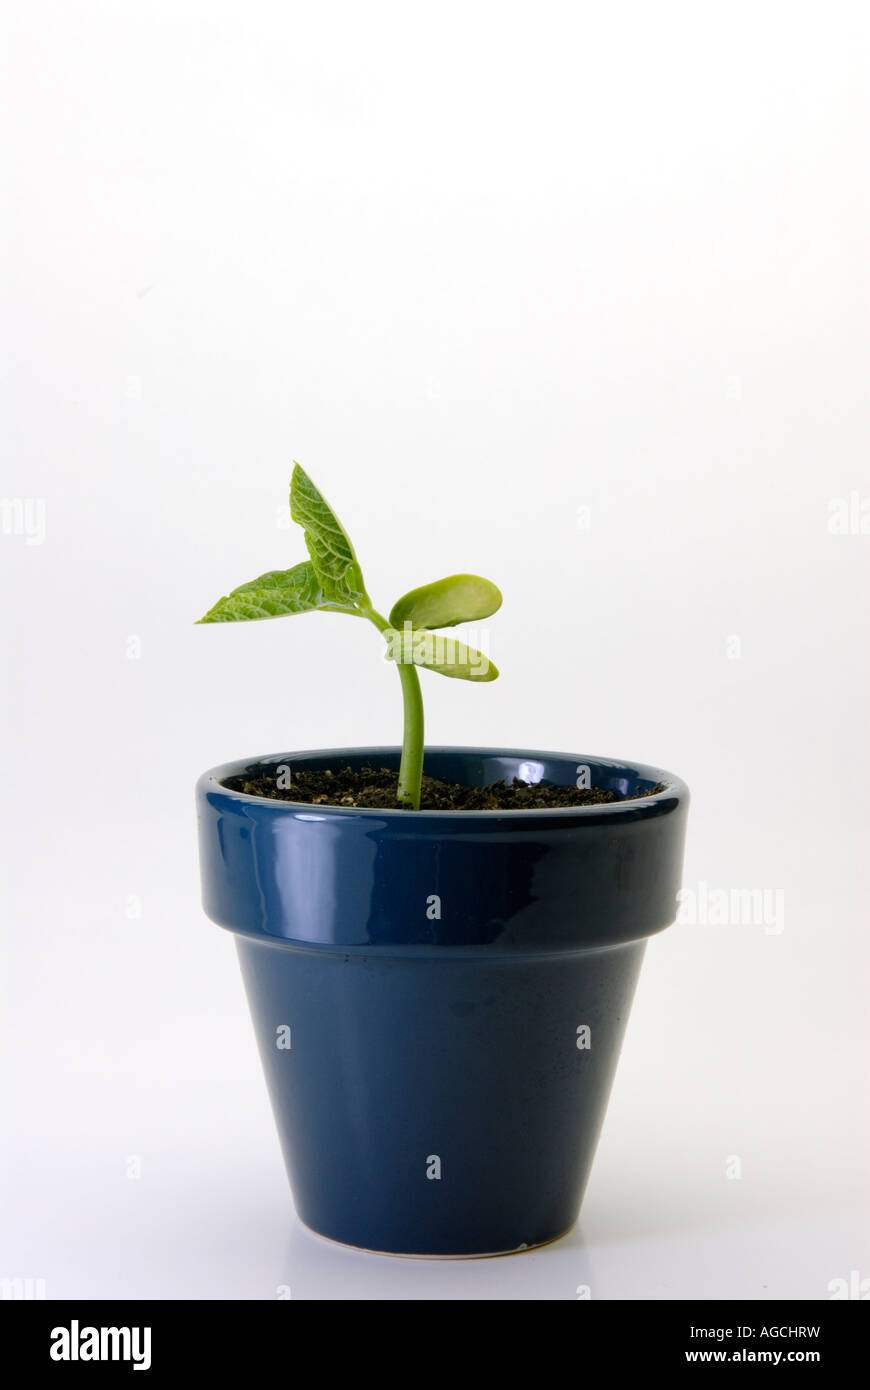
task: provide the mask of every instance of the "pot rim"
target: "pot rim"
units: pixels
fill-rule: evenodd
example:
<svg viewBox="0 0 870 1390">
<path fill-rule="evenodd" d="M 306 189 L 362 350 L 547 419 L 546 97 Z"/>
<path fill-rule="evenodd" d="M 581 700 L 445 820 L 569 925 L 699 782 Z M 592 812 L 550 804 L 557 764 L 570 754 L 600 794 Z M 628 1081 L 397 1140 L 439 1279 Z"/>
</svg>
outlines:
<svg viewBox="0 0 870 1390">
<path fill-rule="evenodd" d="M 546 760 L 606 767 L 627 777 L 665 784 L 657 793 L 584 806 L 505 809 L 450 809 L 409 811 L 397 808 L 334 806 L 263 797 L 238 791 L 224 785 L 224 778 L 240 775 L 256 765 L 311 760 L 337 760 L 347 756 L 400 759 L 400 745 L 363 745 L 349 747 L 312 749 L 268 754 L 233 760 L 208 769 L 199 777 L 198 790 L 205 794 L 225 796 L 242 803 L 316 821 L 337 818 L 397 818 L 406 825 L 434 821 L 494 823 L 501 819 L 539 824 L 542 819 L 599 821 L 622 817 L 633 820 L 655 817 L 672 811 L 678 802 L 688 803 L 690 789 L 680 777 L 654 765 L 597 755 L 486 745 L 425 745 L 424 756 L 431 755 L 498 757 L 520 761 Z"/>
</svg>

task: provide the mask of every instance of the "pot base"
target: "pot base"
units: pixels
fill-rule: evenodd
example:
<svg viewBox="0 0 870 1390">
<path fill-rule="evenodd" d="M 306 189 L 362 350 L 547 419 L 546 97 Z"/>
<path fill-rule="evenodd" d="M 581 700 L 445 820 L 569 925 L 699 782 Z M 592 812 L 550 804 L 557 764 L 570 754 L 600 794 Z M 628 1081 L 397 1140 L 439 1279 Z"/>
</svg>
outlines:
<svg viewBox="0 0 870 1390">
<path fill-rule="evenodd" d="M 574 1223 L 557 1235 L 530 1245 L 524 1244 L 508 1249 L 476 1253 L 442 1254 L 409 1253 L 389 1250 L 375 1249 L 349 1244 L 319 1232 L 300 1219 L 300 1223 L 308 1233 L 323 1241 L 343 1249 L 374 1255 L 394 1258 L 437 1261 L 449 1261 L 502 1258 L 541 1249 L 553 1244 L 569 1235 L 574 1228 Z"/>
<path fill-rule="evenodd" d="M 453 957 L 451 952 L 411 958 L 309 951 L 237 937 L 236 943 L 297 1215 L 314 1232 L 353 1249 L 406 1256 L 484 1259 L 550 1243 L 573 1227 L 580 1210 L 645 943 L 567 955 Z"/>
</svg>

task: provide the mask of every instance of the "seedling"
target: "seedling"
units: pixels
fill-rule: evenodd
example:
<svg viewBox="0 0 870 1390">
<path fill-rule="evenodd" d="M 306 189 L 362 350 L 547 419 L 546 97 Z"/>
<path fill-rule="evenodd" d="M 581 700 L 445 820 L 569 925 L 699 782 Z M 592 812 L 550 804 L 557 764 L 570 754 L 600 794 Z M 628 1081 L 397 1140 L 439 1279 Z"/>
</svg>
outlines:
<svg viewBox="0 0 870 1390">
<path fill-rule="evenodd" d="M 239 587 L 218 601 L 199 623 L 259 620 L 319 610 L 368 619 L 386 638 L 388 659 L 395 661 L 402 686 L 404 725 L 397 797 L 401 805 L 419 811 L 424 748 L 424 716 L 417 666 L 454 678 L 479 682 L 493 681 L 499 673 L 488 657 L 454 638 L 436 635 L 434 630 L 488 617 L 501 606 L 502 594 L 489 580 L 470 574 L 453 575 L 411 591 L 397 601 L 386 620 L 372 606 L 353 547 L 341 523 L 303 469 L 295 463 L 291 481 L 290 506 L 292 519 L 302 526 L 310 559 L 284 571 L 271 571 Z"/>
</svg>

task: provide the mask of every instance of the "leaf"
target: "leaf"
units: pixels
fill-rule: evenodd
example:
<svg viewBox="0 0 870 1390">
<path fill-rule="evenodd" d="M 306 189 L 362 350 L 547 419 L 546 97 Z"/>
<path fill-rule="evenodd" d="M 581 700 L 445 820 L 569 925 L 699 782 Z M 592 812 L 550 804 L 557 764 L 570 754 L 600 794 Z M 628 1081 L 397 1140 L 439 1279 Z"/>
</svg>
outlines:
<svg viewBox="0 0 870 1390">
<path fill-rule="evenodd" d="M 387 640 L 387 658 L 398 663 L 413 663 L 449 677 L 487 683 L 497 678 L 498 670 L 485 654 L 470 647 L 453 637 L 448 637 L 425 630 L 404 632 L 393 628 L 384 634 Z"/>
<path fill-rule="evenodd" d="M 472 574 L 457 574 L 410 591 L 397 601 L 390 614 L 390 624 L 400 629 L 407 620 L 417 629 L 433 629 L 447 627 L 488 617 L 501 606 L 502 596 L 498 588 L 488 580 Z"/>
<path fill-rule="evenodd" d="M 326 600 L 312 563 L 307 560 L 286 571 L 272 571 L 236 588 L 227 596 L 220 599 L 199 622 L 205 623 L 256 620 L 319 610 L 348 612 L 353 610 Z"/>
<path fill-rule="evenodd" d="M 291 518 L 304 527 L 306 543 L 317 578 L 326 598 L 345 607 L 368 601 L 360 568 L 350 541 L 340 522 L 303 469 L 296 462 L 292 473 L 290 496 Z"/>
</svg>

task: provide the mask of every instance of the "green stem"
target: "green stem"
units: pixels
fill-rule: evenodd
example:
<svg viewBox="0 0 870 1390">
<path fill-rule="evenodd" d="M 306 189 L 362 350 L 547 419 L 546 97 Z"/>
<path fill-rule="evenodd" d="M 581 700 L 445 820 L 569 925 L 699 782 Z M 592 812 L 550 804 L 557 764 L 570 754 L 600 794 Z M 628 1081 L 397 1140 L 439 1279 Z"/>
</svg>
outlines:
<svg viewBox="0 0 870 1390">
<path fill-rule="evenodd" d="M 398 668 L 403 693 L 403 742 L 398 784 L 398 801 L 415 810 L 420 809 L 424 745 L 424 718 L 422 697 L 417 670 L 413 664 L 400 662 Z"/>
<path fill-rule="evenodd" d="M 422 775 L 424 751 L 424 717 L 422 697 L 417 670 L 411 662 L 396 661 L 402 688 L 403 704 L 403 740 L 398 782 L 398 799 L 401 804 L 414 810 L 420 809 Z M 369 606 L 362 611 L 382 634 L 392 630 L 389 622 Z"/>
</svg>

